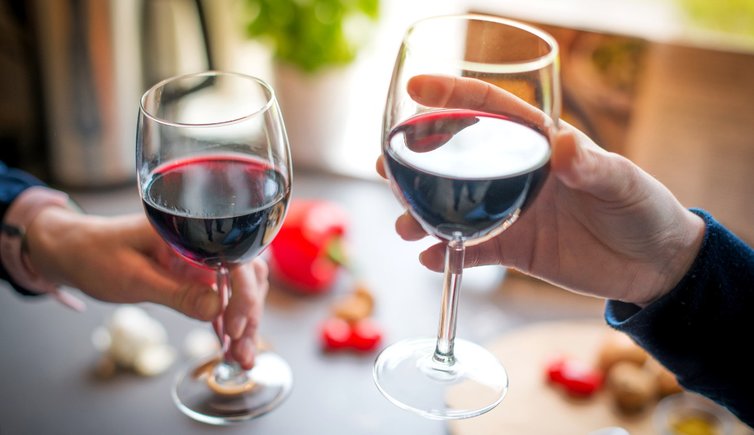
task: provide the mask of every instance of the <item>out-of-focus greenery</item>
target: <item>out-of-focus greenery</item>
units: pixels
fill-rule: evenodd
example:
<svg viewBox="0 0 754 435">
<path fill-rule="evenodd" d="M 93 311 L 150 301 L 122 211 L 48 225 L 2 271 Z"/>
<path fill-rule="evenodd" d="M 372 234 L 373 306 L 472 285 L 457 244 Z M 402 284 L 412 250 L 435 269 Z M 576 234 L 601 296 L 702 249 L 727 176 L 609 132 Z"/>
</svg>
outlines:
<svg viewBox="0 0 754 435">
<path fill-rule="evenodd" d="M 754 0 L 679 0 L 680 4 L 690 18 L 700 26 L 715 30 L 732 34 L 754 37 Z"/>
<path fill-rule="evenodd" d="M 647 42 L 637 38 L 603 35 L 591 54 L 592 65 L 611 88 L 624 92 L 633 92 L 646 50 Z"/>
<path fill-rule="evenodd" d="M 248 16 L 245 21 L 246 35 L 251 38 L 257 38 L 271 48 L 275 59 L 292 65 L 306 72 L 314 72 L 326 66 L 344 65 L 354 61 L 358 51 L 368 40 L 373 22 L 379 17 L 379 0 L 243 0 Z"/>
</svg>

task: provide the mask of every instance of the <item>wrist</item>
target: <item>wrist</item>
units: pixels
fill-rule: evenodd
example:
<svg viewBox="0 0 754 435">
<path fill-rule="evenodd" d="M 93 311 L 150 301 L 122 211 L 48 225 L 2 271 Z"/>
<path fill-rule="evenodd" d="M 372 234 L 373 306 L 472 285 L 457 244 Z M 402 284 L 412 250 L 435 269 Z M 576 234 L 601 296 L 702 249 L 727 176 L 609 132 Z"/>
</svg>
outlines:
<svg viewBox="0 0 754 435">
<path fill-rule="evenodd" d="M 662 257 L 666 259 L 659 267 L 663 272 L 655 291 L 651 292 L 652 296 L 643 301 L 633 302 L 643 308 L 666 295 L 678 285 L 691 268 L 699 253 L 704 239 L 706 224 L 702 218 L 689 210 L 684 210 L 684 215 L 678 228 L 678 236 L 668 239 L 672 241 L 668 250 L 668 255 Z"/>
<path fill-rule="evenodd" d="M 61 291 L 59 283 L 41 274 L 32 260 L 29 250 L 30 234 L 36 235 L 40 231 L 33 228 L 37 223 L 38 218 L 46 214 L 51 210 L 63 210 L 70 209 L 72 202 L 66 193 L 40 186 L 34 186 L 23 191 L 11 204 L 4 217 L 0 234 L 0 259 L 9 275 L 16 285 L 34 293 L 41 293 L 50 294 L 69 307 L 79 310 L 83 308 L 82 303 Z M 37 229 L 47 228 L 37 224 Z"/>
<path fill-rule="evenodd" d="M 32 270 L 49 281 L 64 285 L 71 285 L 70 281 L 64 272 L 61 262 L 66 256 L 70 257 L 74 253 L 81 254 L 76 242 L 82 229 L 74 224 L 82 219 L 80 214 L 66 207 L 45 207 L 27 227 L 24 248 L 24 253 Z"/>
</svg>

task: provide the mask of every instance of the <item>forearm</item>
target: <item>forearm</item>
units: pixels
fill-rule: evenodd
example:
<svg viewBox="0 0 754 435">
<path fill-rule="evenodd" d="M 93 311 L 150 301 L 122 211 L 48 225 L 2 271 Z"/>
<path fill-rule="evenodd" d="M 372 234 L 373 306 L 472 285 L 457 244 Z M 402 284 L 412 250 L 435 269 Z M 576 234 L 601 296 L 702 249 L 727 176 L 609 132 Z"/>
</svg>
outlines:
<svg viewBox="0 0 754 435">
<path fill-rule="evenodd" d="M 754 386 L 754 378 L 751 374 L 751 362 L 741 358 L 739 350 L 749 342 L 750 318 L 754 312 L 754 251 L 706 214 L 702 214 L 706 223 L 706 231 L 700 252 L 689 271 L 672 291 L 643 309 L 635 305 L 609 301 L 606 310 L 606 318 L 609 324 L 629 335 L 678 376 L 679 382 L 687 389 L 698 392 L 726 406 L 749 425 L 754 425 L 754 407 L 748 395 Z"/>
</svg>

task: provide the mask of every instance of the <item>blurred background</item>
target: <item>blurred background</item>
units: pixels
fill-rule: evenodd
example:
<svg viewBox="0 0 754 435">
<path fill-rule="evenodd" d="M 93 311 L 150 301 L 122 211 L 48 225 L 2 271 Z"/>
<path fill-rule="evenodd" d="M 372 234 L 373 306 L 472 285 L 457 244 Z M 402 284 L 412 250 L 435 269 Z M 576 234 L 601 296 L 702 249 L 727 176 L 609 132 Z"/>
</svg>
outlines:
<svg viewBox="0 0 754 435">
<path fill-rule="evenodd" d="M 69 191 L 88 212 L 109 215 L 140 210 L 135 177 L 135 134 L 139 98 L 145 90 L 167 76 L 208 69 L 232 70 L 259 76 L 273 84 L 282 108 L 293 151 L 294 197 L 324 198 L 344 206 L 352 216 L 350 238 L 354 267 L 380 303 L 376 316 L 385 329 L 385 344 L 405 336 L 433 334 L 441 276 L 420 266 L 415 257 L 427 243 L 409 244 L 397 237 L 391 223 L 401 208 L 373 167 L 380 152 L 382 113 L 393 64 L 403 32 L 413 21 L 427 16 L 468 11 L 515 18 L 545 28 L 560 41 L 565 120 L 586 131 L 602 147 L 628 157 L 665 183 L 687 207 L 703 207 L 749 243 L 754 245 L 754 139 L 754 0 L 0 0 L 0 161 L 29 171 L 56 187 Z M 43 420 L 63 428 L 59 433 L 102 433 L 97 419 L 80 419 L 80 415 L 100 416 L 113 434 L 138 422 L 166 433 L 207 433 L 210 429 L 184 421 L 166 397 L 168 378 L 158 377 L 148 385 L 130 377 L 99 383 L 79 374 L 96 356 L 88 335 L 114 308 L 91 300 L 88 314 L 74 315 L 49 302 L 30 307 L 9 291 L 0 292 L 0 341 L 20 352 L 3 352 L 0 367 L 9 375 L 31 364 L 51 381 L 29 386 L 24 377 L 10 376 L 0 411 L 0 433 L 45 433 Z M 315 336 L 333 301 L 354 285 L 343 278 L 319 298 L 272 291 L 268 298 L 263 331 L 294 365 L 297 385 L 288 405 L 253 424 L 260 433 L 297 433 L 317 428 L 338 433 L 449 433 L 442 423 L 415 418 L 392 406 L 374 390 L 369 373 L 373 355 L 337 357 L 321 351 Z M 464 300 L 459 318 L 462 335 L 483 344 L 520 325 L 583 318 L 600 322 L 603 301 L 562 291 L 549 285 L 497 267 L 472 269 L 464 274 Z M 176 348 L 182 335 L 201 326 L 161 307 L 148 307 L 167 327 Z M 503 345 L 501 352 L 513 368 L 517 355 L 533 380 L 541 381 L 541 367 Z M 558 338 L 562 346 L 584 343 L 580 336 L 563 338 L 546 328 L 544 336 Z M 537 409 L 515 397 L 500 410 Z M 568 408 L 561 414 L 592 423 L 594 415 L 575 414 Z M 456 426 L 453 434 L 483 433 L 479 428 Z M 46 419 L 38 419 L 28 402 L 45 411 Z M 542 400 L 542 389 L 533 389 L 533 400 Z M 542 420 L 537 410 L 528 423 Z M 322 378 L 333 384 L 323 390 Z"/>
<path fill-rule="evenodd" d="M 403 29 L 416 19 L 430 15 L 466 11 L 494 14 L 528 21 L 551 31 L 561 43 L 566 119 L 591 134 L 602 147 L 629 156 L 668 185 L 690 207 L 708 207 L 750 243 L 754 238 L 754 227 L 747 223 L 754 214 L 753 185 L 748 176 L 754 164 L 754 148 L 750 139 L 754 116 L 750 101 L 754 100 L 754 0 L 540 0 L 521 2 L 510 0 L 321 0 L 317 1 L 253 0 L 1 0 L 0 5 L 0 158 L 7 163 L 29 170 L 50 183 L 70 189 L 102 189 L 134 182 L 133 151 L 137 100 L 146 88 L 169 75 L 211 68 L 233 70 L 258 75 L 275 85 L 289 129 L 296 170 L 324 171 L 359 177 L 374 178 L 373 163 L 380 146 L 381 112 L 394 58 Z"/>
<path fill-rule="evenodd" d="M 137 105 L 140 95 L 157 81 L 172 75 L 207 69 L 226 69 L 257 75 L 274 85 L 284 113 L 297 172 L 333 174 L 375 180 L 374 161 L 380 150 L 382 110 L 395 55 L 404 29 L 420 17 L 465 11 L 499 15 L 528 21 L 551 32 L 560 41 L 565 120 L 585 131 L 604 148 L 628 156 L 671 188 L 687 206 L 707 208 L 748 242 L 754 241 L 754 185 L 748 177 L 754 167 L 754 145 L 750 140 L 754 116 L 754 0 L 618 0 L 518 1 L 510 0 L 316 0 L 1 0 L 0 9 L 0 158 L 8 164 L 26 169 L 51 184 L 70 191 L 96 191 L 125 188 L 135 183 L 133 154 Z"/>
</svg>

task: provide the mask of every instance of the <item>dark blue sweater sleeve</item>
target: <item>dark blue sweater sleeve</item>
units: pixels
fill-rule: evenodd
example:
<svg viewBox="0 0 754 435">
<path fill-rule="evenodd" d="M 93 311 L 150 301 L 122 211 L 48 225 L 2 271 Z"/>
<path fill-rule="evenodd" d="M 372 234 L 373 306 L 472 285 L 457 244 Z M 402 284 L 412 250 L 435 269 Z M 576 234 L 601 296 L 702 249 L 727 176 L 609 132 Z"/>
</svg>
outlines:
<svg viewBox="0 0 754 435">
<path fill-rule="evenodd" d="M 44 185 L 44 183 L 29 173 L 20 170 L 7 167 L 3 162 L 0 162 L 0 223 L 4 218 L 6 213 L 12 201 L 23 191 L 29 187 L 34 186 Z M 37 295 L 37 293 L 33 293 L 17 285 L 12 280 L 0 261 L 0 278 L 8 282 L 20 293 L 26 295 Z"/>
<path fill-rule="evenodd" d="M 745 356 L 751 349 L 754 337 L 754 250 L 702 210 L 692 210 L 705 220 L 706 231 L 700 252 L 688 273 L 671 292 L 643 309 L 635 305 L 614 301 L 607 301 L 605 316 L 611 326 L 626 333 L 675 374 L 683 387 L 706 396 L 724 406 L 749 426 L 754 427 L 754 362 Z"/>
</svg>

